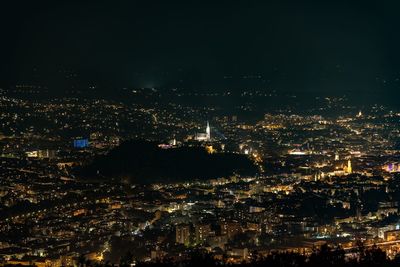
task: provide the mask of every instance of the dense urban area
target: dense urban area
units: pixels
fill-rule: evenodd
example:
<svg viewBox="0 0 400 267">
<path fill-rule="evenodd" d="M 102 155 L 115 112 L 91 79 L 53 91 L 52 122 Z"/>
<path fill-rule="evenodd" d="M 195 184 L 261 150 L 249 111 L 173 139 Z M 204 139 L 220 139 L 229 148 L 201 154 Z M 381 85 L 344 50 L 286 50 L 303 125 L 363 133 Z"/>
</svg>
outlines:
<svg viewBox="0 0 400 267">
<path fill-rule="evenodd" d="M 46 87 L 23 84 L 0 89 L 0 265 L 71 266 L 90 262 L 94 264 L 136 264 L 166 260 L 179 261 L 187 259 L 196 251 L 206 251 L 214 260 L 239 264 L 276 253 L 296 253 L 307 256 L 322 246 L 342 249 L 347 260 L 359 257 L 360 249 L 380 249 L 392 260 L 400 251 L 400 111 L 381 104 L 355 104 L 346 96 L 300 95 L 251 90 L 211 92 L 179 89 L 125 88 L 115 91 L 113 97 L 102 97 L 94 85 L 85 91 L 71 91 L 62 96 L 46 96 Z M 152 146 L 157 153 L 157 171 L 148 166 L 133 174 L 128 167 L 124 173 L 103 172 L 102 166 L 121 149 L 124 153 L 114 158 L 128 165 L 154 154 L 144 150 Z M 251 171 L 247 172 L 237 166 L 225 166 L 223 172 L 216 172 L 215 161 L 225 155 L 250 162 Z M 171 173 L 168 179 L 150 180 L 150 173 L 162 173 L 164 169 Z M 206 170 L 203 175 L 188 175 L 186 166 Z M 191 151 L 202 154 L 201 158 L 180 156 L 178 151 Z M 89 178 L 81 173 L 88 165 L 94 170 Z M 174 154 L 175 160 L 164 159 Z"/>
</svg>

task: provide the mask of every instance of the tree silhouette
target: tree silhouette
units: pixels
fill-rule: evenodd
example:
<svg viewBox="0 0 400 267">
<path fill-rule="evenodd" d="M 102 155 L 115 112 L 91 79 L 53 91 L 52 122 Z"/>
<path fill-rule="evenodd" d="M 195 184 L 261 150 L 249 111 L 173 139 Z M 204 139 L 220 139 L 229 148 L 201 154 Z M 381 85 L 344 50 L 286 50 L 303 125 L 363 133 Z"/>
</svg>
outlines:
<svg viewBox="0 0 400 267">
<path fill-rule="evenodd" d="M 333 248 L 327 245 L 323 245 L 319 249 L 315 249 L 311 255 L 307 256 L 298 253 L 290 252 L 279 253 L 274 252 L 262 257 L 257 251 L 253 251 L 250 261 L 232 265 L 226 261 L 226 258 L 221 261 L 216 261 L 212 253 L 208 253 L 202 250 L 196 250 L 192 252 L 189 259 L 178 261 L 170 259 L 165 259 L 161 261 L 153 262 L 140 262 L 135 266 L 142 267 L 227 267 L 233 266 L 242 267 L 385 267 L 400 266 L 400 255 L 391 260 L 387 257 L 386 253 L 376 246 L 369 249 L 360 246 L 359 252 L 360 254 L 358 258 L 346 259 L 345 251 L 339 246 Z M 132 259 L 128 253 L 121 262 L 121 266 L 127 266 L 130 264 L 129 259 Z"/>
</svg>

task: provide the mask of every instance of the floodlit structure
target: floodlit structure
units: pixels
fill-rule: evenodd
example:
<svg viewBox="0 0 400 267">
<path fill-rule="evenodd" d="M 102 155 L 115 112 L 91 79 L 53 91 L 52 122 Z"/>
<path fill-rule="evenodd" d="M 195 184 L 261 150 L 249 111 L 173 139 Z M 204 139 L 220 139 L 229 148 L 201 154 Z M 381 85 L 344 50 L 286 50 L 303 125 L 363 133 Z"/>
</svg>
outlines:
<svg viewBox="0 0 400 267">
<path fill-rule="evenodd" d="M 200 141 L 211 141 L 211 131 L 210 126 L 208 121 L 207 120 L 206 132 L 204 133 L 196 133 L 195 140 Z"/>
</svg>

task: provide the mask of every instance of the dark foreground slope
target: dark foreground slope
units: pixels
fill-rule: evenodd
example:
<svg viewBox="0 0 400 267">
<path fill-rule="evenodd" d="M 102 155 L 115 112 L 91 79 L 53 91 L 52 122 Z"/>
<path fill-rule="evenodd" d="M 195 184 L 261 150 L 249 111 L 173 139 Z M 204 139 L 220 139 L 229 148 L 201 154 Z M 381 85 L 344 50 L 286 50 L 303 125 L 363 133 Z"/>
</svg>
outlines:
<svg viewBox="0 0 400 267">
<path fill-rule="evenodd" d="M 400 266 L 400 255 L 398 254 L 391 260 L 386 253 L 376 246 L 368 248 L 363 247 L 362 245 L 354 250 L 351 255 L 347 254 L 345 250 L 339 246 L 334 248 L 323 244 L 320 248 L 314 248 L 314 250 L 310 255 L 306 255 L 292 252 L 271 252 L 270 254 L 263 256 L 255 251 L 252 252 L 249 260 L 245 262 L 236 261 L 237 265 L 226 261 L 228 255 L 221 254 L 221 249 L 215 249 L 210 253 L 204 251 L 193 249 L 185 259 L 181 259 L 174 257 L 169 258 L 155 262 L 136 262 L 132 253 L 128 252 L 120 258 L 119 267 L 130 266 L 135 263 L 137 267 L 389 267 Z M 88 261 L 86 266 L 91 266 Z M 99 265 L 102 266 L 111 266 L 109 265 Z"/>
<path fill-rule="evenodd" d="M 202 180 L 229 176 L 235 173 L 241 175 L 256 175 L 257 169 L 251 160 L 243 155 L 224 153 L 219 153 L 209 154 L 203 147 L 185 147 L 166 149 L 159 148 L 156 143 L 141 141 L 128 141 L 123 143 L 118 147 L 112 150 L 106 155 L 96 157 L 93 162 L 76 170 L 77 175 L 81 177 L 108 179 L 107 178 L 126 178 L 133 183 L 137 183 L 142 184 L 160 182 L 169 182 L 190 181 L 196 179 Z"/>
</svg>

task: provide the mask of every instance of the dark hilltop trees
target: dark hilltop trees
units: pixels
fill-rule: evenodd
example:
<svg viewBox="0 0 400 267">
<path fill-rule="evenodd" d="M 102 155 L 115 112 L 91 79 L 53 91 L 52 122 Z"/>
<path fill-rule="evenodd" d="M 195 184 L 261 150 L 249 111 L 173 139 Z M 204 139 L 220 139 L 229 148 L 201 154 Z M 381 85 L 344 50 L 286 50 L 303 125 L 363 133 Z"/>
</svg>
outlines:
<svg viewBox="0 0 400 267">
<path fill-rule="evenodd" d="M 116 148 L 110 151 L 107 155 L 97 156 L 90 164 L 76 169 L 78 176 L 84 177 L 105 179 L 110 178 L 126 178 L 133 183 L 143 184 L 159 182 L 176 182 L 191 181 L 196 179 L 203 180 L 230 176 L 234 174 L 245 175 L 255 175 L 257 172 L 257 168 L 247 156 L 230 153 L 216 153 L 210 154 L 204 148 L 199 146 L 193 147 L 184 146 L 184 147 L 165 149 L 160 148 L 156 143 L 151 142 L 134 140 L 125 142 Z"/>
</svg>

